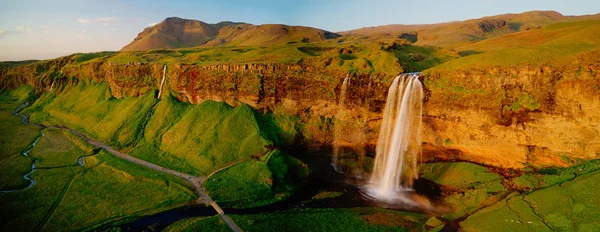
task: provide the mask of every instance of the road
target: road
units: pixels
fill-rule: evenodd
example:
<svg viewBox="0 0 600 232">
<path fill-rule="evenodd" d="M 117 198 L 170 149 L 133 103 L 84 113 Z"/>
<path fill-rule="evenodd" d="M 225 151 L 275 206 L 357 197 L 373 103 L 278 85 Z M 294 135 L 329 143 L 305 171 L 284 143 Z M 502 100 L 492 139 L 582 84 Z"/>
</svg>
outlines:
<svg viewBox="0 0 600 232">
<path fill-rule="evenodd" d="M 238 232 L 242 231 L 229 216 L 228 217 L 218 204 L 210 198 L 203 187 L 203 183 L 209 177 L 205 176 L 194 176 L 173 170 L 139 159 L 114 149 L 111 147 L 99 141 L 90 138 L 79 132 L 64 126 L 55 126 L 58 128 L 67 130 L 82 138 L 92 145 L 103 149 L 113 155 L 124 160 L 156 170 L 165 173 L 182 178 L 191 184 L 199 198 L 199 201 L 212 206 L 217 211 L 221 218 L 234 232 Z"/>
</svg>

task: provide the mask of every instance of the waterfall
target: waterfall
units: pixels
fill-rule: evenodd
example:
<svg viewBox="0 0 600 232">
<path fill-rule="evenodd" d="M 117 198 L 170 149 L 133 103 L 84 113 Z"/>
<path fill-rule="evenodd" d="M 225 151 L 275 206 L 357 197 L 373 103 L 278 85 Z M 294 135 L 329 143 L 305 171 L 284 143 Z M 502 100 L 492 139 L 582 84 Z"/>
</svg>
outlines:
<svg viewBox="0 0 600 232">
<path fill-rule="evenodd" d="M 163 74 L 160 85 L 159 92 L 157 98 L 158 99 L 160 99 L 162 91 L 166 76 L 166 71 L 167 65 L 164 65 L 163 68 Z"/>
<path fill-rule="evenodd" d="M 367 190 L 368 194 L 375 198 L 383 200 L 396 200 L 402 197 L 398 194 L 399 192 L 411 190 L 414 179 L 418 179 L 417 159 L 421 152 L 421 123 L 423 92 L 422 84 L 418 79 L 419 73 L 412 73 L 408 74 L 403 74 L 395 78 L 389 89 L 384 110 L 382 123 L 377 144 L 373 171 L 370 180 L 370 184 Z"/>
<path fill-rule="evenodd" d="M 345 103 L 347 88 L 349 84 L 349 74 L 347 74 L 342 84 L 338 106 L 339 104 L 339 109 L 335 117 L 334 131 L 333 152 L 332 165 L 336 171 L 340 171 L 338 168 L 338 160 L 339 156 L 343 154 L 343 149 L 340 149 L 341 148 L 339 143 L 340 141 L 342 130 L 342 126 L 341 121 L 345 114 Z M 340 150 L 341 150 L 341 154 L 340 154 Z"/>
</svg>

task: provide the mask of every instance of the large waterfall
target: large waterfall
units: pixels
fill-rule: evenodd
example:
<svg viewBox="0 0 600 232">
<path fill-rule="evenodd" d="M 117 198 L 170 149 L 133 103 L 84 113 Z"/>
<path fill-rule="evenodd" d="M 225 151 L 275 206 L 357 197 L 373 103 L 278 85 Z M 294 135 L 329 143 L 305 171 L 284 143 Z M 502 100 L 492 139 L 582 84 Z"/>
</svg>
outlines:
<svg viewBox="0 0 600 232">
<path fill-rule="evenodd" d="M 343 147 L 341 151 L 340 141 L 342 130 L 342 121 L 345 115 L 345 106 L 346 94 L 349 83 L 350 78 L 348 73 L 343 81 L 340 93 L 339 102 L 338 104 L 340 109 L 338 111 L 337 115 L 335 116 L 336 120 L 334 126 L 334 131 L 333 152 L 332 165 L 336 171 L 340 171 L 338 167 L 338 160 L 341 154 L 343 156 Z"/>
<path fill-rule="evenodd" d="M 403 74 L 395 78 L 389 89 L 384 112 L 383 119 L 376 149 L 376 154 L 373 171 L 367 191 L 373 197 L 382 200 L 391 200 L 401 199 L 400 192 L 412 189 L 413 181 L 418 178 L 417 161 L 421 153 L 421 118 L 422 112 L 423 90 L 422 85 L 418 78 L 419 73 L 412 73 L 408 74 Z"/>
</svg>

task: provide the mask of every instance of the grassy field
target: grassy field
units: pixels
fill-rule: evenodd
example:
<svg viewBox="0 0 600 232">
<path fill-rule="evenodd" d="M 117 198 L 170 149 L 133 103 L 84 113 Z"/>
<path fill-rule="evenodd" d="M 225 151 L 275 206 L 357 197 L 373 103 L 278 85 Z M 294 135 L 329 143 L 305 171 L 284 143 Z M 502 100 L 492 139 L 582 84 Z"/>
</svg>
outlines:
<svg viewBox="0 0 600 232">
<path fill-rule="evenodd" d="M 501 183 L 502 177 L 484 167 L 475 164 L 464 162 L 451 162 L 447 163 L 426 163 L 419 166 L 420 177 L 431 181 L 441 186 L 444 191 L 443 202 L 453 208 L 452 212 L 441 216 L 446 219 L 454 220 L 466 214 L 473 212 L 481 207 L 495 203 L 502 196 L 508 192 Z"/>
<path fill-rule="evenodd" d="M 58 130 L 49 130 L 32 151 L 32 155 L 39 159 L 38 168 L 32 176 L 36 183 L 32 188 L 18 192 L 0 193 L 0 211 L 4 212 L 0 220 L 3 230 L 10 231 L 17 229 L 21 231 L 56 230 L 79 230 L 96 226 L 114 220 L 124 220 L 136 218 L 149 212 L 195 199 L 195 194 L 189 189 L 184 181 L 119 159 L 103 151 L 98 154 L 84 158 L 83 166 L 74 165 L 79 155 L 87 154 L 92 151 L 78 139 Z"/>
<path fill-rule="evenodd" d="M 596 196 L 595 185 L 600 179 L 600 171 L 596 170 L 590 173 L 582 175 L 570 181 L 537 190 L 524 195 L 516 195 L 476 213 L 460 224 L 465 231 L 504 231 L 508 230 L 515 231 L 597 231 L 600 227 L 600 223 L 595 219 L 600 218 L 600 201 Z"/>
<path fill-rule="evenodd" d="M 463 54 L 473 54 L 461 58 L 449 61 L 432 69 L 434 70 L 448 70 L 472 68 L 482 68 L 498 66 L 539 65 L 545 64 L 558 65 L 563 65 L 573 60 L 575 57 L 583 52 L 596 50 L 600 48 L 600 20 L 592 20 L 588 21 L 565 22 L 548 25 L 542 28 L 506 35 L 469 44 L 455 48 L 456 51 Z"/>
<path fill-rule="evenodd" d="M 31 152 L 31 157 L 32 157 L 39 161 L 35 168 L 43 169 L 68 166 L 78 166 L 77 159 L 82 156 L 88 155 L 93 153 L 93 147 L 88 144 L 82 139 L 65 130 L 51 128 L 51 129 L 44 129 L 44 136 L 40 138 L 35 148 Z"/>
<path fill-rule="evenodd" d="M 2 214 L 0 223 L 2 231 L 79 230 L 94 227 L 111 221 L 132 219 L 153 211 L 196 199 L 195 195 L 183 180 L 123 161 L 103 151 L 95 150 L 82 139 L 65 130 L 48 128 L 30 152 L 30 156 L 38 161 L 35 172 L 30 176 L 35 180 L 35 185 L 22 191 L 0 193 L 0 210 Z M 32 100 L 30 86 L 10 91 L 5 91 L 0 94 L 0 132 L 0 147 L 3 151 L 0 161 L 1 183 L 2 190 L 23 188 L 30 183 L 22 178 L 31 168 L 31 161 L 19 153 L 29 147 L 34 138 L 38 136 L 40 127 L 23 124 L 20 118 L 9 114 L 21 105 L 17 101 Z M 77 159 L 84 155 L 82 167 L 77 163 Z M 44 96 L 40 101 L 45 101 Z"/>
<path fill-rule="evenodd" d="M 29 159 L 21 154 L 30 148 L 33 141 L 39 134 L 41 128 L 31 125 L 26 125 L 21 122 L 22 117 L 18 116 L 13 116 L 12 113 L 22 105 L 16 102 L 30 99 L 30 87 L 22 87 L 9 92 L 7 91 L 0 92 L 0 133 L 0 166 L 0 190 L 12 190 L 25 188 L 30 182 L 22 177 L 31 171 L 32 160 Z"/>
<path fill-rule="evenodd" d="M 308 170 L 302 162 L 286 154 L 281 153 L 278 149 L 256 159 L 252 158 L 232 166 L 216 173 L 207 180 L 205 184 L 205 188 L 215 201 L 226 207 L 232 207 L 241 208 L 261 206 L 285 199 L 291 195 L 295 189 L 295 187 L 305 181 L 308 176 Z"/>
<path fill-rule="evenodd" d="M 354 208 L 352 209 L 307 209 L 293 210 L 271 213 L 265 213 L 250 215 L 230 215 L 233 220 L 243 229 L 247 231 L 414 231 L 423 230 L 425 222 L 429 217 L 426 215 L 374 208 Z M 194 218 L 186 219 L 178 222 L 165 229 L 165 231 L 229 231 L 229 228 L 221 221 L 219 217 Z"/>
</svg>

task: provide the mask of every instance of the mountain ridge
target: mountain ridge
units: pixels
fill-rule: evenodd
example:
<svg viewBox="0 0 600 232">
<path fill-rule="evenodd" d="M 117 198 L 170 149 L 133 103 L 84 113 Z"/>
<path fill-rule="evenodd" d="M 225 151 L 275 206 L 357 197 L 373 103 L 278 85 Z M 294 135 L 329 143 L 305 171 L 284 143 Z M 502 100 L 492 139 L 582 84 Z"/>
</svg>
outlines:
<svg viewBox="0 0 600 232">
<path fill-rule="evenodd" d="M 197 20 L 178 18 L 180 17 L 169 17 L 161 22 L 153 26 L 145 28 L 133 41 L 121 49 L 121 51 L 132 51 L 162 49 L 180 48 L 201 46 L 234 45 L 267 45 L 296 42 L 312 42 L 325 40 L 339 37 L 338 34 L 320 29 L 302 26 L 290 26 L 282 24 L 270 24 L 256 25 L 240 22 L 223 21 L 215 24 L 210 24 Z"/>
</svg>

